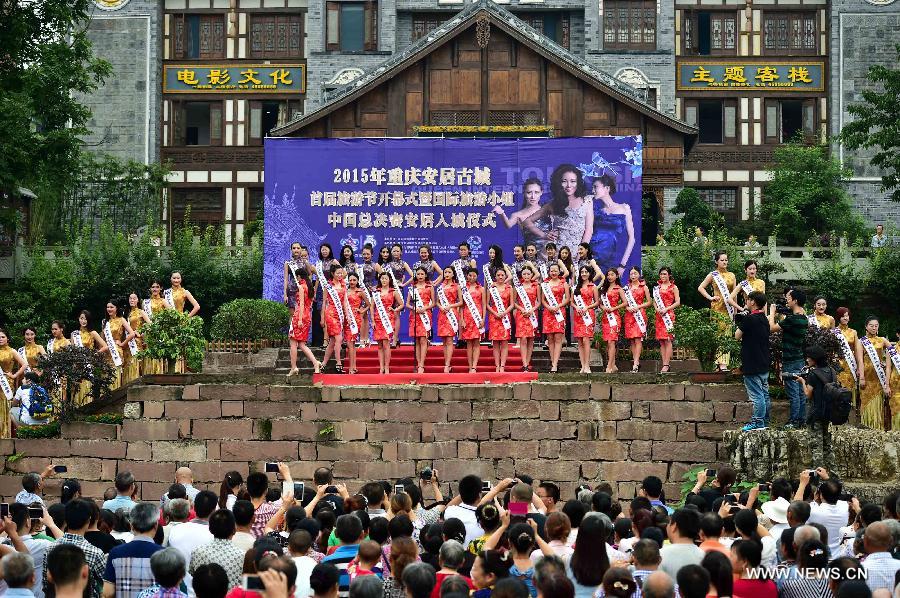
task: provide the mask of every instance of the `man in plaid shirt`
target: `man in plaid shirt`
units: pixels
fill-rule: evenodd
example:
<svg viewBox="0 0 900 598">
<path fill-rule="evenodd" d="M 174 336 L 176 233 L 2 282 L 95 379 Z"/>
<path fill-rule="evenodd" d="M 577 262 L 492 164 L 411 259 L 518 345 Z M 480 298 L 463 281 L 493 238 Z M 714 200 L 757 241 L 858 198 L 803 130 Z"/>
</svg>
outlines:
<svg viewBox="0 0 900 598">
<path fill-rule="evenodd" d="M 280 499 L 272 503 L 266 500 L 269 484 L 268 476 L 262 472 L 253 472 L 247 478 L 246 487 L 255 510 L 255 514 L 250 533 L 256 538 L 263 536 L 265 528 L 269 520 L 277 513 L 282 502 Z M 283 481 L 283 491 L 292 492 L 293 488 L 293 482 L 290 471 L 287 465 L 283 463 L 278 463 L 278 469 Z"/>
<path fill-rule="evenodd" d="M 103 595 L 108 598 L 118 597 L 125 598 L 136 598 L 142 591 L 156 583 L 151 568 L 151 556 L 164 548 L 154 542 L 159 518 L 159 507 L 155 504 L 147 502 L 139 502 L 130 510 L 131 527 L 135 538 L 126 544 L 115 547 L 110 551 L 104 574 L 104 586 Z"/>
<path fill-rule="evenodd" d="M 85 499 L 78 498 L 71 501 L 66 505 L 65 511 L 66 533 L 55 542 L 55 547 L 64 544 L 71 544 L 78 547 L 84 552 L 89 571 L 88 586 L 90 598 L 102 598 L 103 592 L 103 575 L 106 565 L 107 557 L 100 549 L 92 545 L 83 537 L 90 524 L 92 510 L 90 502 Z M 49 569 L 45 568 L 44 573 L 43 586 L 45 595 L 50 588 L 46 574 Z"/>
</svg>

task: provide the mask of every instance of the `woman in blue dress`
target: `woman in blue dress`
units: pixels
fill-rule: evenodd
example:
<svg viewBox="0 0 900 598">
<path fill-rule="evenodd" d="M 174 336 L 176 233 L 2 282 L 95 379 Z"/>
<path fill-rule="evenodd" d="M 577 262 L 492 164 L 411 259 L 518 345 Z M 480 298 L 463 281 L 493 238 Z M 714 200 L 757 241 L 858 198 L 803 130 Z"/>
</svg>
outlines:
<svg viewBox="0 0 900 598">
<path fill-rule="evenodd" d="M 616 203 L 612 197 L 616 191 L 616 182 L 613 176 L 605 174 L 593 181 L 593 200 L 594 211 L 593 234 L 590 240 L 590 244 L 594 252 L 594 258 L 603 271 L 615 267 L 621 276 L 627 265 L 635 244 L 635 238 L 632 213 L 629 205 L 624 203 Z"/>
</svg>

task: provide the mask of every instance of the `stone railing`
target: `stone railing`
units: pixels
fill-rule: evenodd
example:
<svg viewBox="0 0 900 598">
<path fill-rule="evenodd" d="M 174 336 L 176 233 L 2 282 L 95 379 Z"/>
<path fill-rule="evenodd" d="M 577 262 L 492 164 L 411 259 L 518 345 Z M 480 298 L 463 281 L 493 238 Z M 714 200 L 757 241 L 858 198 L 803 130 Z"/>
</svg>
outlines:
<svg viewBox="0 0 900 598">
<path fill-rule="evenodd" d="M 472 472 L 494 480 L 522 473 L 558 483 L 568 495 L 579 482 L 612 481 L 619 496 L 629 500 L 645 475 L 658 475 L 665 483 L 668 496 L 677 498 L 684 473 L 695 466 L 728 462 L 723 431 L 738 427 L 749 419 L 750 409 L 742 384 L 696 385 L 680 382 L 667 383 L 539 382 L 512 385 L 336 387 L 291 386 L 272 384 L 206 384 L 137 386 L 129 388 L 123 425 L 77 423 L 63 426 L 62 438 L 0 440 L 3 455 L 19 455 L 16 459 L 7 458 L 0 480 L 0 496 L 11 498 L 21 487 L 21 473 L 41 470 L 50 460 L 68 465 L 70 475 L 81 480 L 85 496 L 100 497 L 120 470 L 133 472 L 143 498 L 155 500 L 166 491 L 178 466 L 191 465 L 198 486 L 216 489 L 227 471 L 236 470 L 245 475 L 268 461 L 287 461 L 297 479 L 309 480 L 317 466 L 333 467 L 336 476 L 357 489 L 359 482 L 414 476 L 426 466 L 437 467 L 444 482 L 454 482 Z M 47 480 L 47 496 L 58 495 L 59 479 Z"/>
</svg>

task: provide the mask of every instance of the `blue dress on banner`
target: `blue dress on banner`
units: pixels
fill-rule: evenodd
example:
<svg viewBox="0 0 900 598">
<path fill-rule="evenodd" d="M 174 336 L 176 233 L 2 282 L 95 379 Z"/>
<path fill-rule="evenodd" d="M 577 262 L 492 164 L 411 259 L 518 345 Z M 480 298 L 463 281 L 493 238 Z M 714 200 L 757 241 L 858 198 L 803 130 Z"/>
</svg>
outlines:
<svg viewBox="0 0 900 598">
<path fill-rule="evenodd" d="M 594 231 L 590 243 L 596 261 L 601 270 L 605 273 L 608 269 L 618 267 L 624 250 L 624 245 L 622 241 L 627 239 L 626 224 L 626 216 L 622 214 L 611 214 L 604 212 L 601 208 L 595 212 L 594 225 Z M 601 202 L 596 203 L 602 206 Z"/>
</svg>

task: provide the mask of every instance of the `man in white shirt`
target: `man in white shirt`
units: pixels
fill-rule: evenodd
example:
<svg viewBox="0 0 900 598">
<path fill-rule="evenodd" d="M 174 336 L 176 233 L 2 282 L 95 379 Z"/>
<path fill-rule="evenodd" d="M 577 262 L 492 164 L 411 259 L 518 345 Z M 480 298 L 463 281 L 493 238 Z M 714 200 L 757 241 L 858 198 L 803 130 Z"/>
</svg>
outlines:
<svg viewBox="0 0 900 598">
<path fill-rule="evenodd" d="M 661 562 L 659 569 L 669 575 L 672 579 L 676 579 L 678 571 L 685 565 L 693 564 L 700 565 L 706 553 L 693 543 L 699 534 L 700 524 L 700 516 L 698 511 L 687 509 L 679 509 L 673 513 L 667 526 L 667 535 L 671 543 L 665 546 L 660 550 Z"/>
<path fill-rule="evenodd" d="M 185 558 L 185 563 L 190 563 L 192 553 L 198 547 L 212 542 L 213 536 L 209 529 L 209 517 L 216 509 L 218 505 L 218 496 L 210 491 L 201 491 L 197 496 L 194 503 L 196 518 L 188 522 L 179 524 L 171 529 L 168 536 L 169 546 L 178 549 Z M 184 581 L 188 588 L 192 589 L 192 577 L 187 573 Z"/>
<path fill-rule="evenodd" d="M 445 520 L 453 518 L 459 519 L 465 525 L 466 531 L 465 545 L 466 549 L 471 541 L 478 538 L 485 533 L 477 521 L 476 512 L 481 496 L 483 483 L 480 477 L 476 475 L 467 475 L 461 479 L 458 485 L 458 495 L 445 510 L 444 515 Z"/>
<path fill-rule="evenodd" d="M 847 501 L 838 499 L 842 492 L 842 486 L 840 482 L 829 478 L 828 470 L 821 467 L 815 470 L 822 480 L 816 493 L 817 500 L 810 503 L 810 515 L 806 524 L 817 523 L 826 528 L 828 544 L 830 554 L 836 554 L 840 546 L 841 538 L 840 528 L 847 524 L 849 509 Z M 810 481 L 810 473 L 807 469 L 800 473 L 800 484 L 794 497 L 795 500 L 802 500 L 805 491 Z"/>
<path fill-rule="evenodd" d="M 30 589 L 36 598 L 44 598 L 42 585 L 43 575 L 48 552 L 54 546 L 54 542 L 44 539 L 34 538 L 30 533 L 32 519 L 29 513 L 29 506 L 18 503 L 10 504 L 10 516 L 17 527 L 17 531 L 22 542 L 28 550 L 34 561 L 35 582 Z M 55 524 L 44 507 L 42 519 L 47 529 L 54 538 L 62 537 L 63 533 Z"/>
<path fill-rule="evenodd" d="M 186 467 L 180 467 L 176 470 L 175 479 L 175 483 L 183 485 L 187 494 L 189 501 L 193 502 L 200 491 L 192 485 L 193 479 L 192 469 Z M 161 497 L 160 507 L 163 508 L 168 501 L 168 492 Z"/>
<path fill-rule="evenodd" d="M 312 547 L 313 539 L 307 530 L 295 530 L 290 534 L 288 548 L 291 556 L 297 568 L 296 587 L 295 598 L 305 598 L 310 595 L 310 578 L 312 571 L 318 563 L 308 554 Z"/>
<path fill-rule="evenodd" d="M 387 495 L 383 485 L 379 482 L 368 482 L 361 488 L 360 493 L 367 499 L 367 512 L 370 518 L 383 517 L 387 517 Z"/>
<path fill-rule="evenodd" d="M 897 571 L 900 570 L 900 561 L 893 558 L 889 551 L 893 543 L 892 534 L 886 523 L 879 521 L 867 526 L 863 538 L 864 548 L 867 555 L 861 564 L 867 573 L 866 582 L 873 593 L 879 589 L 894 590 Z"/>
<path fill-rule="evenodd" d="M 22 479 L 22 486 L 23 490 L 16 494 L 14 502 L 27 505 L 37 502 L 44 503 L 41 493 L 43 489 L 43 480 L 54 474 L 54 466 L 49 463 L 41 473 L 31 472 L 24 475 Z"/>
</svg>

